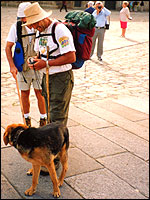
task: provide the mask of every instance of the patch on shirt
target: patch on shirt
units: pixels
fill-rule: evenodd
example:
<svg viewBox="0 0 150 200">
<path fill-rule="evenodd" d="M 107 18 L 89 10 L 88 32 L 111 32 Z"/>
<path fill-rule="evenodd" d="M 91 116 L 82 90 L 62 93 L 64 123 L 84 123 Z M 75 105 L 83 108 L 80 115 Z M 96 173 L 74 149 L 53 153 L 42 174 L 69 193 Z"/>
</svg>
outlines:
<svg viewBox="0 0 150 200">
<path fill-rule="evenodd" d="M 59 43 L 61 44 L 62 48 L 67 46 L 68 44 L 69 46 L 69 38 L 66 36 L 62 36 L 64 37 L 59 38 Z"/>
</svg>

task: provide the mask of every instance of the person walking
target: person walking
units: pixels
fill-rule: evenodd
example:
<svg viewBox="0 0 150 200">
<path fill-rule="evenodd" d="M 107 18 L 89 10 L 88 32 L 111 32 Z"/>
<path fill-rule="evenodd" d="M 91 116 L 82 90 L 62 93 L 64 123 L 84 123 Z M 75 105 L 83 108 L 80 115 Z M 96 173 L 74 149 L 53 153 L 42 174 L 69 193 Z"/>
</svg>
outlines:
<svg viewBox="0 0 150 200">
<path fill-rule="evenodd" d="M 6 40 L 6 45 L 5 49 L 8 62 L 9 62 L 10 70 L 14 78 L 18 80 L 19 89 L 21 90 L 21 97 L 26 125 L 30 127 L 31 127 L 30 106 L 30 101 L 29 99 L 31 84 L 33 85 L 34 91 L 36 95 L 39 110 L 40 114 L 40 126 L 46 125 L 46 116 L 47 118 L 46 111 L 45 102 L 41 92 L 42 92 L 41 84 L 42 80 L 42 73 L 39 71 L 35 73 L 34 70 L 29 68 L 27 62 L 26 62 L 28 58 L 32 56 L 36 56 L 36 52 L 34 50 L 34 46 L 35 36 L 31 36 L 23 37 L 22 40 L 23 47 L 24 53 L 24 59 L 23 70 L 22 72 L 18 72 L 18 70 L 14 63 L 14 61 L 12 55 L 12 49 L 13 45 L 17 42 L 17 25 L 15 22 L 11 27 Z M 23 23 L 27 22 L 24 14 L 25 7 L 26 8 L 32 4 L 29 2 L 23 2 L 18 5 L 17 19 Z M 28 26 L 21 27 L 20 25 L 20 30 L 22 27 L 22 33 L 23 35 L 27 34 L 34 33 L 34 29 Z"/>
<path fill-rule="evenodd" d="M 62 5 L 60 9 L 60 13 L 61 12 L 63 8 L 64 8 L 66 12 L 68 12 L 67 9 L 67 5 L 66 1 L 62 1 Z"/>
<path fill-rule="evenodd" d="M 128 6 L 129 3 L 126 1 L 124 1 L 122 5 L 122 8 L 120 12 L 120 23 L 122 31 L 121 37 L 125 37 L 126 30 L 127 26 L 128 18 L 130 20 L 133 18 L 131 17 L 130 16 L 130 12 Z"/>
<path fill-rule="evenodd" d="M 143 12 L 144 8 L 144 1 L 141 1 L 140 4 L 140 11 Z"/>
<path fill-rule="evenodd" d="M 85 12 L 87 12 L 91 14 L 95 11 L 95 8 L 93 7 L 94 3 L 93 1 L 89 1 L 87 4 L 88 6 L 89 7 L 85 9 Z"/>
<path fill-rule="evenodd" d="M 107 16 L 110 16 L 111 12 L 112 11 L 110 11 L 104 7 L 102 2 L 101 1 L 97 1 L 95 4 L 95 10 L 92 14 L 95 18 L 96 20 L 95 33 L 93 37 L 93 43 L 92 45 L 91 58 L 92 56 L 93 55 L 96 43 L 96 39 L 98 39 L 97 50 L 97 55 L 98 59 L 101 63 L 102 59 L 103 51 L 103 45 L 105 33 L 105 25 L 107 21 Z"/>
</svg>

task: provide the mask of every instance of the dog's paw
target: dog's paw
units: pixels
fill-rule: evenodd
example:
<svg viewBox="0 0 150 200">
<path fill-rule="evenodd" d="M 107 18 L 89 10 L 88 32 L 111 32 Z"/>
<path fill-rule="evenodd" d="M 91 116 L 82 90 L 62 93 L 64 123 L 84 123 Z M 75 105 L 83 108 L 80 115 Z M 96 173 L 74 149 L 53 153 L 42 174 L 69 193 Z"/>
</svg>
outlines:
<svg viewBox="0 0 150 200">
<path fill-rule="evenodd" d="M 60 196 L 60 190 L 58 188 L 58 191 L 54 191 L 53 194 L 54 197 L 59 198 Z"/>
<path fill-rule="evenodd" d="M 27 175 L 30 176 L 34 175 L 33 174 L 33 169 L 34 168 L 30 169 L 27 171 Z"/>
<path fill-rule="evenodd" d="M 31 187 L 25 191 L 25 195 L 27 196 L 31 196 L 37 191 Z"/>
<path fill-rule="evenodd" d="M 58 185 L 60 188 L 63 184 L 63 180 L 58 180 Z"/>
</svg>

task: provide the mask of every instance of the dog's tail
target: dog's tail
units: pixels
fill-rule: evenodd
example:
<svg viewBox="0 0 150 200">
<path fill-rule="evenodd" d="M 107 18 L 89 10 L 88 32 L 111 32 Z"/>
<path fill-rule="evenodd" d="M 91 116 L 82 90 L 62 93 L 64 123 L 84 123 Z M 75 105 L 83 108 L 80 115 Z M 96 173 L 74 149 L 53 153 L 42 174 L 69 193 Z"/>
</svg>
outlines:
<svg viewBox="0 0 150 200">
<path fill-rule="evenodd" d="M 64 141 L 63 145 L 66 144 L 66 151 L 69 147 L 69 131 L 67 127 L 65 127 L 64 136 Z"/>
</svg>

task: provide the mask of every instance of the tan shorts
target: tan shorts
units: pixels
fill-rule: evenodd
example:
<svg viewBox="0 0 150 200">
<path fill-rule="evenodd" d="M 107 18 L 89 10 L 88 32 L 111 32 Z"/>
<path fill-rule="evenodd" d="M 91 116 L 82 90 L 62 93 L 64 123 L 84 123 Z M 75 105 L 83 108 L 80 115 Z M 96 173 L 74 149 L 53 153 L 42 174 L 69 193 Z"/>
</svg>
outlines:
<svg viewBox="0 0 150 200">
<path fill-rule="evenodd" d="M 35 71 L 31 69 L 29 71 L 23 72 L 18 72 L 17 76 L 19 88 L 21 90 L 29 90 L 31 86 L 32 83 L 34 89 L 40 90 L 42 89 L 41 86 L 43 74 L 44 73 L 39 71 Z M 27 84 L 24 80 L 25 77 L 25 79 L 27 82 Z M 24 79 L 23 77 L 24 75 Z"/>
</svg>

